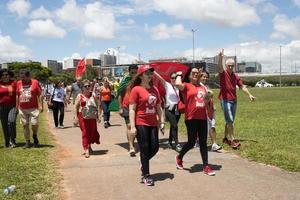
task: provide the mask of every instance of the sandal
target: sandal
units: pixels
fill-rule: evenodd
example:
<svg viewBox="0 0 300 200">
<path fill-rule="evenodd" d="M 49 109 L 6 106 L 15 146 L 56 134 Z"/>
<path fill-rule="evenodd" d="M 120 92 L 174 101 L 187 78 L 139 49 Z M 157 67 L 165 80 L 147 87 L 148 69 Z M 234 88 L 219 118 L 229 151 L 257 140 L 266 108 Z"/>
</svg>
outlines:
<svg viewBox="0 0 300 200">
<path fill-rule="evenodd" d="M 85 158 L 89 158 L 90 156 L 88 152 L 86 153 L 85 154 Z"/>
</svg>

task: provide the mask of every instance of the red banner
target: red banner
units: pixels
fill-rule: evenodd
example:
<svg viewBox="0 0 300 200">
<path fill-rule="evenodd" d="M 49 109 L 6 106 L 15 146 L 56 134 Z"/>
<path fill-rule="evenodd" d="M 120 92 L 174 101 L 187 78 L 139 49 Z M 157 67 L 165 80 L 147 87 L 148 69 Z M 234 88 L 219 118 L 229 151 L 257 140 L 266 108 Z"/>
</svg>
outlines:
<svg viewBox="0 0 300 200">
<path fill-rule="evenodd" d="M 86 69 L 85 60 L 84 58 L 80 60 L 76 68 L 76 75 L 75 73 L 76 77 L 77 78 L 81 78 L 85 72 Z"/>
<path fill-rule="evenodd" d="M 150 63 L 150 67 L 151 65 L 159 75 L 160 74 L 166 81 L 170 82 L 170 75 L 172 72 L 176 72 L 181 71 L 183 72 L 183 76 L 185 76 L 189 69 L 189 67 L 183 64 L 176 62 L 156 62 L 154 63 Z"/>
</svg>

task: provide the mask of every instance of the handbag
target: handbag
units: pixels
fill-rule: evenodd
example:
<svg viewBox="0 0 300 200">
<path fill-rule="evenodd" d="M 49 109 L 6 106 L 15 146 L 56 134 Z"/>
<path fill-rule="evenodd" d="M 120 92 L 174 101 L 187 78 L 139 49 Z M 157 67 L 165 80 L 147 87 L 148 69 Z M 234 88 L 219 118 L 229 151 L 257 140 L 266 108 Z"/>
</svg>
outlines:
<svg viewBox="0 0 300 200">
<path fill-rule="evenodd" d="M 96 99 L 93 96 L 89 99 L 88 99 L 84 97 L 86 100 L 86 104 L 82 109 L 82 115 L 84 119 L 97 119 L 98 117 L 98 111 L 96 103 L 94 99 Z"/>
<path fill-rule="evenodd" d="M 47 103 L 48 109 L 53 110 L 54 104 L 53 103 L 53 99 L 55 91 L 55 88 L 54 88 L 50 101 Z"/>
</svg>

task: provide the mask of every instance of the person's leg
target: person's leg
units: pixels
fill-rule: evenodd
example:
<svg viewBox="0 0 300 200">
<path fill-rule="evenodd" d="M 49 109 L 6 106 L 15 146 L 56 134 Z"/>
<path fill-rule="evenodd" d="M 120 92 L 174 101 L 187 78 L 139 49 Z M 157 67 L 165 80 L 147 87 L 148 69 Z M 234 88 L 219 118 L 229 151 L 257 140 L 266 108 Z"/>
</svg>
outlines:
<svg viewBox="0 0 300 200">
<path fill-rule="evenodd" d="M 64 124 L 64 103 L 63 102 L 59 102 L 59 114 L 60 112 L 59 117 L 59 124 L 62 128 Z"/>
<path fill-rule="evenodd" d="M 150 149 L 150 131 L 151 131 L 150 127 L 144 126 L 136 126 L 137 134 L 137 139 L 140 149 L 140 159 L 142 166 L 142 175 L 144 176 L 148 176 L 149 174 L 149 167 Z"/>
<path fill-rule="evenodd" d="M 187 130 L 188 139 L 187 143 L 184 144 L 180 152 L 178 157 L 182 160 L 184 156 L 188 151 L 194 147 L 196 139 L 197 133 L 197 123 L 199 123 L 199 120 L 186 120 L 185 122 Z"/>
<path fill-rule="evenodd" d="M 208 165 L 208 158 L 207 141 L 207 121 L 205 120 L 198 120 L 197 124 L 198 134 L 199 139 L 200 151 L 202 159 L 203 165 L 204 167 Z"/>
<path fill-rule="evenodd" d="M 88 151 L 89 144 L 87 132 L 85 122 L 83 118 L 81 113 L 79 113 L 78 116 L 79 128 L 80 126 L 82 137 L 82 144 L 85 156 L 86 154 L 87 156 L 89 152 Z"/>
<path fill-rule="evenodd" d="M 38 137 L 39 121 L 39 117 L 40 111 L 37 109 L 32 109 L 31 113 L 31 117 L 32 131 L 33 135 L 34 147 L 38 147 L 39 143 Z"/>
<path fill-rule="evenodd" d="M 21 122 L 23 126 L 23 130 L 25 142 L 25 144 L 24 148 L 29 148 L 30 146 L 30 132 L 29 128 L 30 116 L 30 111 L 27 109 L 19 109 L 20 119 Z"/>
<path fill-rule="evenodd" d="M 52 108 L 54 122 L 56 129 L 58 126 L 58 117 L 59 107 L 58 102 L 54 101 L 53 102 L 53 110 Z"/>
<path fill-rule="evenodd" d="M 170 125 L 169 134 L 169 138 L 168 141 L 171 148 L 172 146 L 173 136 L 172 135 L 171 122 L 170 121 L 171 113 L 166 107 L 165 112 L 166 121 L 169 121 Z"/>
<path fill-rule="evenodd" d="M 108 109 L 106 101 L 102 101 L 101 103 L 103 112 L 103 119 L 105 128 L 109 127 L 108 126 L 107 122 L 108 120 Z"/>
<path fill-rule="evenodd" d="M 16 120 L 18 112 L 16 108 L 17 107 L 12 107 L 9 112 L 8 117 L 8 129 L 10 133 L 10 137 L 11 147 L 15 147 L 16 145 Z"/>
<path fill-rule="evenodd" d="M 110 112 L 109 108 L 111 101 L 107 101 L 107 121 L 109 126 L 110 126 L 110 122 L 109 124 L 110 118 Z"/>
<path fill-rule="evenodd" d="M 157 151 L 158 153 L 159 147 L 158 131 L 158 127 L 151 127 L 151 131 L 149 132 L 150 136 L 149 134 L 150 140 L 150 149 L 149 160 L 156 155 Z"/>
<path fill-rule="evenodd" d="M 9 147 L 10 143 L 9 145 L 10 139 L 10 135 L 8 127 L 8 118 L 9 110 L 10 108 L 6 106 L 0 106 L 0 115 L 1 123 L 3 131 L 5 142 L 5 147 Z"/>
</svg>

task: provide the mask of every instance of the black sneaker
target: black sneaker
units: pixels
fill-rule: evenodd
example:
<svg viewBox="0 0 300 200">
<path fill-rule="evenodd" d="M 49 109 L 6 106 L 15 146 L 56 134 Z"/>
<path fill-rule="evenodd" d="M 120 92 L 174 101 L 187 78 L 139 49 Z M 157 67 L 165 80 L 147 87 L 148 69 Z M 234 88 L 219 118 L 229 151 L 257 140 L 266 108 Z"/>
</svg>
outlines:
<svg viewBox="0 0 300 200">
<path fill-rule="evenodd" d="M 36 148 L 39 147 L 39 141 L 37 137 L 37 135 L 33 135 L 34 144 L 32 145 Z"/>
<path fill-rule="evenodd" d="M 24 144 L 23 149 L 30 148 L 31 148 L 31 144 L 29 139 L 27 142 L 26 140 L 25 146 Z"/>
<path fill-rule="evenodd" d="M 142 182 L 147 186 L 153 186 L 154 184 L 153 178 L 152 180 L 148 174 L 146 177 L 145 175 L 142 179 Z"/>
<path fill-rule="evenodd" d="M 110 128 L 111 125 L 110 122 L 108 120 L 107 124 Z"/>
</svg>

